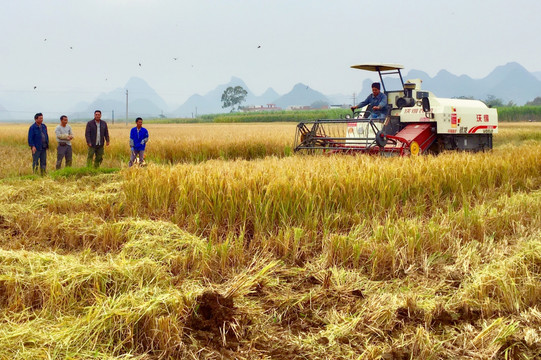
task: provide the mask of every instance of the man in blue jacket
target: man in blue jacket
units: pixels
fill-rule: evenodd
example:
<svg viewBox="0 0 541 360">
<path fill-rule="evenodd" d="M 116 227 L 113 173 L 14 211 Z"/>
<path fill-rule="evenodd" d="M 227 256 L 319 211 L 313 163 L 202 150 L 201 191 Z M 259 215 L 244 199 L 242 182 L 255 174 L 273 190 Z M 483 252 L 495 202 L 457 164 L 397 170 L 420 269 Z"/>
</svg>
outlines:
<svg viewBox="0 0 541 360">
<path fill-rule="evenodd" d="M 361 108 L 367 105 L 370 105 L 368 109 L 366 110 L 370 112 L 370 118 L 375 119 L 383 119 L 386 117 L 387 109 L 387 96 L 380 91 L 380 83 L 376 82 L 372 84 L 372 93 L 366 99 L 355 106 L 351 107 L 352 111 L 358 108 Z"/>
<path fill-rule="evenodd" d="M 136 120 L 136 127 L 132 128 L 130 132 L 130 139 L 131 155 L 129 164 L 130 168 L 134 163 L 137 157 L 139 165 L 142 165 L 144 161 L 144 154 L 145 148 L 149 138 L 149 134 L 147 130 L 142 127 L 143 121 L 139 116 Z"/>
<path fill-rule="evenodd" d="M 28 134 L 28 143 L 32 151 L 32 156 L 33 160 L 32 167 L 34 173 L 37 173 L 38 167 L 39 166 L 41 172 L 41 176 L 46 174 L 46 168 L 47 150 L 49 146 L 49 140 L 46 126 L 43 122 L 43 113 L 38 113 L 34 115 L 35 123 L 30 126 Z"/>
</svg>

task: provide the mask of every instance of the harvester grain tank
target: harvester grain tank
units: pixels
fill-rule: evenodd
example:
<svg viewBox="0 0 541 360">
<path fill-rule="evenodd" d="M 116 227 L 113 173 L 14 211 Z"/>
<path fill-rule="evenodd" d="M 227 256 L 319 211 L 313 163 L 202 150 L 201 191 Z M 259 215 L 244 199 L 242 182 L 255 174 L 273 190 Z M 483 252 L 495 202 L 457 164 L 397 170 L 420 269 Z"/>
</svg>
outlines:
<svg viewBox="0 0 541 360">
<path fill-rule="evenodd" d="M 437 153 L 443 150 L 456 150 L 479 151 L 492 149 L 492 137 L 498 130 L 498 117 L 496 109 L 488 108 L 482 101 L 465 99 L 438 98 L 432 93 L 421 88 L 421 79 L 414 79 L 404 82 L 401 72 L 403 66 L 395 64 L 364 64 L 351 66 L 351 68 L 377 72 L 381 82 L 383 92 L 387 95 L 388 103 L 386 117 L 379 119 L 372 119 L 370 105 L 354 111 L 352 115 L 344 119 L 324 119 L 298 123 L 295 139 L 295 151 L 334 153 L 366 153 L 387 155 L 391 154 L 404 155 L 417 155 L 429 152 Z M 385 80 L 390 76 L 400 81 L 397 90 L 387 89 Z"/>
</svg>

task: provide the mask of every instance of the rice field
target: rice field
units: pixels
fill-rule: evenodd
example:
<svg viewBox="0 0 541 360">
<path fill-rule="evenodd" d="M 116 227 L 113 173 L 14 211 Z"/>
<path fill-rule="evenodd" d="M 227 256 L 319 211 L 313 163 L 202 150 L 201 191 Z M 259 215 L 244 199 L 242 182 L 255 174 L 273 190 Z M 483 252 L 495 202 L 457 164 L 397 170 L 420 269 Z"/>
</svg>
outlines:
<svg viewBox="0 0 541 360">
<path fill-rule="evenodd" d="M 291 154 L 294 140 L 295 124 L 291 123 L 226 124 L 143 124 L 149 130 L 151 145 L 147 146 L 146 156 L 149 161 L 159 164 L 175 164 L 181 162 L 200 162 L 212 159 L 245 159 L 249 160 L 273 155 L 281 157 Z M 110 146 L 105 148 L 104 167 L 126 167 L 129 160 L 129 131 L 135 124 L 118 123 L 113 125 L 108 124 L 111 140 Z M 23 153 L 27 152 L 27 134 L 29 125 L 10 125 L 0 124 L 0 146 L 9 148 L 2 151 L 12 151 L 16 148 Z M 87 147 L 85 139 L 85 124 L 77 123 L 71 125 L 76 139 L 72 140 L 74 156 L 74 166 L 85 166 L 86 162 Z M 54 166 L 56 150 L 56 141 L 51 139 L 51 150 L 48 155 L 48 163 Z M 23 167 L 9 166 L 19 175 L 31 174 Z M 45 122 L 48 127 L 49 138 L 54 137 L 54 130 L 57 124 Z"/>
<path fill-rule="evenodd" d="M 295 123 L 252 124 L 149 124 L 148 167 L 127 169 L 129 125 L 110 125 L 111 140 L 100 172 L 82 168 L 86 161 L 83 124 L 74 124 L 74 168 L 53 171 L 55 150 L 49 152 L 47 177 L 31 176 L 31 157 L 26 142 L 27 125 L 0 125 L 0 359 L 535 359 L 541 357 L 541 123 L 502 124 L 491 153 L 451 153 L 413 158 L 387 158 L 363 156 L 304 156 L 291 154 Z"/>
</svg>

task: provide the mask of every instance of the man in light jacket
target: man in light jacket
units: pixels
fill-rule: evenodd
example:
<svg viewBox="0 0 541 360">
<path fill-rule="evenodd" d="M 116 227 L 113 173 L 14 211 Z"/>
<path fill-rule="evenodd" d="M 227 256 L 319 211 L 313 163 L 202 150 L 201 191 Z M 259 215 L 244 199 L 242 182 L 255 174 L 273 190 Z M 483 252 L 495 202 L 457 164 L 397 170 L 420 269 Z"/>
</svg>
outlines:
<svg viewBox="0 0 541 360">
<path fill-rule="evenodd" d="M 72 167 L 72 151 L 71 140 L 74 138 L 72 129 L 68 123 L 68 118 L 65 114 L 60 117 L 60 124 L 55 128 L 55 132 L 56 138 L 58 144 L 57 151 L 57 155 L 56 170 L 60 169 L 63 158 L 65 157 L 65 167 Z"/>
</svg>

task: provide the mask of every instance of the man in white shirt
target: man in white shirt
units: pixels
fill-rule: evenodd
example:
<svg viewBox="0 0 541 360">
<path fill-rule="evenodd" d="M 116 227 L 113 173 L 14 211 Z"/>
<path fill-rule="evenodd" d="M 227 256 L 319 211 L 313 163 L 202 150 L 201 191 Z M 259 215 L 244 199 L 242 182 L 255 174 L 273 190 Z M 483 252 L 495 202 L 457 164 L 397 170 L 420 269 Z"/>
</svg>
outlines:
<svg viewBox="0 0 541 360">
<path fill-rule="evenodd" d="M 65 165 L 67 167 L 72 167 L 72 151 L 71 140 L 74 138 L 72 129 L 68 124 L 68 118 L 65 114 L 60 117 L 60 124 L 55 129 L 56 138 L 58 143 L 57 152 L 57 157 L 56 168 L 57 170 L 61 168 L 61 164 L 64 157 L 66 158 Z"/>
</svg>

